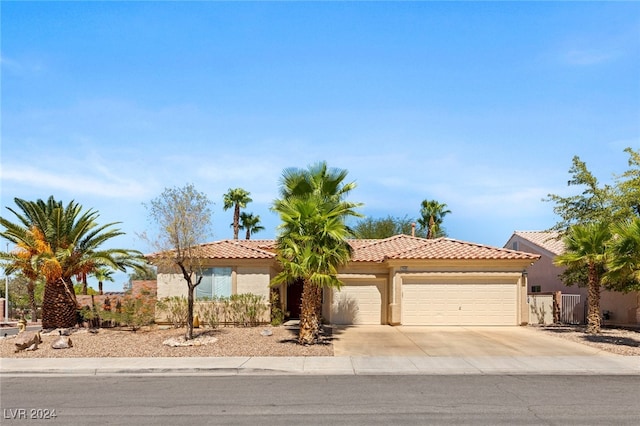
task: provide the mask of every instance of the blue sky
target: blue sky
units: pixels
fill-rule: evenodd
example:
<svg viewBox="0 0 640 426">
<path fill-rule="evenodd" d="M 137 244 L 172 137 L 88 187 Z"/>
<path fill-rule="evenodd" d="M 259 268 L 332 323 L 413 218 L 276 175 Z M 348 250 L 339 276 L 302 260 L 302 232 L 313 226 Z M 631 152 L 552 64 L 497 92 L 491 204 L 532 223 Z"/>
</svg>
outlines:
<svg viewBox="0 0 640 426">
<path fill-rule="evenodd" d="M 101 223 L 116 222 L 128 234 L 114 241 L 114 246 L 150 250 L 135 234 L 151 229 L 144 205 L 167 188 L 191 183 L 213 201 L 213 239 L 232 238 L 232 211 L 222 211 L 222 194 L 237 186 L 250 191 L 253 201 L 246 210 L 260 216 L 266 229 L 254 238 L 274 238 L 279 218 L 268 210 L 278 191 L 278 180 L 284 167 L 303 167 L 323 159 L 332 167 L 346 168 L 358 185 L 350 199 L 364 203 L 361 213 L 373 217 L 417 217 L 422 199 L 437 199 L 453 211 L 443 222 L 449 237 L 501 247 L 515 230 L 549 229 L 557 220 L 545 195 L 576 193 L 566 185 L 573 155 L 579 155 L 603 183 L 628 167 L 624 147 L 640 148 L 640 3 L 630 2 L 15 2 L 1 2 L 1 214 L 7 218 L 14 198 L 74 200 L 99 212 Z M 105 288 L 119 291 L 125 275 Z"/>
</svg>

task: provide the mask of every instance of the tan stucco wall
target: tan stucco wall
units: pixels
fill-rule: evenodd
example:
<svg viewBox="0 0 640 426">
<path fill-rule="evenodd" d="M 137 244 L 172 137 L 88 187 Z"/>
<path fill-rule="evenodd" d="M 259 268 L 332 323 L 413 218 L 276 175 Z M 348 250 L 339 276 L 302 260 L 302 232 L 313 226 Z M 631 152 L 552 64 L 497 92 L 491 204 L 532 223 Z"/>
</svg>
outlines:
<svg viewBox="0 0 640 426">
<path fill-rule="evenodd" d="M 188 289 L 187 284 L 182 274 L 160 273 L 157 276 L 157 296 L 159 300 L 167 297 L 180 296 L 188 297 Z"/>
<path fill-rule="evenodd" d="M 249 293 L 262 296 L 268 301 L 269 299 L 269 286 L 271 278 L 270 273 L 270 269 L 267 267 L 242 267 L 238 266 L 236 272 L 236 294 Z"/>
<path fill-rule="evenodd" d="M 530 324 L 539 325 L 553 324 L 553 295 L 547 294 L 543 295 L 528 295 L 528 302 L 529 322 Z"/>
<path fill-rule="evenodd" d="M 604 291 L 601 294 L 600 306 L 601 312 L 607 311 L 611 312 L 610 320 L 605 320 L 603 324 L 610 324 L 631 325 L 640 324 L 640 292 L 631 292 L 626 294 L 618 292 Z"/>
<path fill-rule="evenodd" d="M 554 254 L 538 247 L 523 239 L 518 236 L 513 236 L 509 241 L 506 247 L 511 249 L 513 241 L 518 243 L 518 250 L 541 255 L 540 259 L 532 265 L 527 268 L 528 276 L 528 292 L 531 292 L 531 287 L 537 285 L 541 287 L 540 292 L 543 293 L 560 291 L 564 294 L 581 294 L 581 300 L 586 300 L 587 293 L 587 289 L 583 287 L 573 286 L 566 286 L 560 278 L 560 274 L 564 271 L 565 268 L 554 265 L 553 260 L 555 256 Z"/>
</svg>

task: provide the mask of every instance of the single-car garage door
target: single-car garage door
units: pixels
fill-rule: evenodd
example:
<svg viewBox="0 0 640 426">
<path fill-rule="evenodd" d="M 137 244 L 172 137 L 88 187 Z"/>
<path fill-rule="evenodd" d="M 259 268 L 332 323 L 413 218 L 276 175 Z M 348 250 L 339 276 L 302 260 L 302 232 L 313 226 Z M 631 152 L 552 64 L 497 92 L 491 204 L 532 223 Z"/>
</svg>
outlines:
<svg viewBox="0 0 640 426">
<path fill-rule="evenodd" d="M 381 324 L 383 281 L 376 282 L 357 282 L 345 283 L 340 290 L 334 290 L 331 308 L 331 323 L 336 324 Z"/>
<path fill-rule="evenodd" d="M 517 325 L 517 284 L 470 284 L 464 283 L 430 284 L 404 283 L 403 287 L 402 306 L 402 324 L 407 325 Z"/>
</svg>

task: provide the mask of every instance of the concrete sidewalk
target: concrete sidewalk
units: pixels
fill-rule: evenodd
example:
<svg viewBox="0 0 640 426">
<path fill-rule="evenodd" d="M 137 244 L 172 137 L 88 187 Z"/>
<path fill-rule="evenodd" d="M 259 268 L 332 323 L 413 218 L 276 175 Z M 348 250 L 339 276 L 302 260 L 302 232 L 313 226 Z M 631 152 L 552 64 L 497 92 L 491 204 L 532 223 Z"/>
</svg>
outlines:
<svg viewBox="0 0 640 426">
<path fill-rule="evenodd" d="M 489 356 L 457 357 L 401 356 L 397 357 L 351 356 L 325 357 L 240 357 L 162 358 L 47 358 L 41 359 L 7 358 L 0 360 L 0 376 L 28 375 L 210 375 L 214 376 L 235 375 L 387 375 L 395 374 L 412 375 L 615 375 L 640 375 L 640 357 L 628 357 L 616 355 L 595 356 Z"/>
</svg>

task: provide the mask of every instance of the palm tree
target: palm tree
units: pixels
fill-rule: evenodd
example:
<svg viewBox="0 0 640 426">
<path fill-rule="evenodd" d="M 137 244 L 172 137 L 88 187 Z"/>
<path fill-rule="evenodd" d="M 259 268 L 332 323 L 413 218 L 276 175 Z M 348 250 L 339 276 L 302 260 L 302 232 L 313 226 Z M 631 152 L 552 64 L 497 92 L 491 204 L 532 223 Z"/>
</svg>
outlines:
<svg viewBox="0 0 640 426">
<path fill-rule="evenodd" d="M 234 240 L 238 239 L 240 224 L 240 209 L 245 208 L 248 203 L 253 200 L 249 197 L 250 193 L 241 188 L 230 189 L 223 197 L 223 208 L 225 211 L 233 207 L 234 209 L 234 215 L 232 224 L 234 231 Z"/>
<path fill-rule="evenodd" d="M 601 222 L 582 225 L 575 225 L 570 228 L 564 239 L 566 252 L 556 257 L 554 261 L 556 265 L 572 267 L 587 267 L 588 300 L 587 333 L 599 333 L 601 325 L 600 310 L 600 287 L 602 275 L 607 258 L 607 245 L 611 238 L 611 231 L 608 223 Z"/>
<path fill-rule="evenodd" d="M 113 275 L 114 271 L 110 269 L 102 267 L 99 267 L 94 270 L 92 274 L 98 281 L 99 291 L 99 295 L 103 295 L 103 282 L 107 281 L 114 282 Z"/>
<path fill-rule="evenodd" d="M 250 240 L 251 235 L 265 229 L 263 226 L 259 225 L 260 221 L 260 215 L 254 215 L 251 213 L 242 212 L 240 215 L 240 224 L 239 229 L 242 229 L 246 231 L 246 240 Z"/>
<path fill-rule="evenodd" d="M 91 273 L 100 266 L 126 271 L 126 267 L 139 267 L 145 262 L 141 252 L 123 249 L 113 249 L 99 250 L 100 246 L 110 239 L 123 234 L 117 229 L 111 228 L 117 223 L 111 223 L 100 226 L 96 223 L 98 212 L 91 210 L 82 213 L 82 206 L 72 201 L 66 206 L 50 197 L 46 203 L 42 199 L 35 202 L 15 199 L 16 205 L 20 208 L 21 212 L 8 208 L 21 222 L 17 224 L 0 217 L 0 222 L 6 229 L 0 235 L 17 245 L 17 252 L 15 256 L 28 259 L 34 271 L 46 281 L 42 309 L 42 328 L 67 328 L 75 325 L 77 304 L 73 284 L 73 277 Z"/>
<path fill-rule="evenodd" d="M 273 284 L 288 284 L 300 279 L 303 284 L 299 339 L 299 344 L 313 344 L 317 339 L 320 328 L 320 315 L 323 287 L 338 288 L 342 285 L 337 276 L 338 267 L 348 264 L 351 254 L 351 248 L 346 239 L 354 235 L 345 222 L 350 217 L 362 217 L 355 210 L 360 204 L 343 200 L 354 187 L 355 183 L 344 183 L 347 174 L 346 170 L 336 169 L 328 169 L 326 163 L 322 162 L 308 168 L 308 170 L 285 169 L 281 180 L 280 199 L 276 199 L 272 208 L 280 215 L 282 223 L 278 228 L 280 232 L 277 241 L 278 258 L 282 266 L 282 271 L 273 279 Z"/>
<path fill-rule="evenodd" d="M 424 230 L 426 230 L 426 238 L 431 239 L 446 236 L 446 233 L 441 226 L 445 215 L 452 213 L 451 211 L 446 209 L 447 205 L 444 203 L 440 203 L 435 200 L 422 200 L 421 217 L 417 221 Z"/>
<path fill-rule="evenodd" d="M 607 266 L 608 270 L 604 277 L 603 281 L 609 286 L 626 290 L 632 286 L 636 287 L 640 287 L 640 218 L 635 218 L 630 221 L 613 225 L 612 230 L 613 237 L 609 249 L 609 253 Z"/>
</svg>

